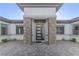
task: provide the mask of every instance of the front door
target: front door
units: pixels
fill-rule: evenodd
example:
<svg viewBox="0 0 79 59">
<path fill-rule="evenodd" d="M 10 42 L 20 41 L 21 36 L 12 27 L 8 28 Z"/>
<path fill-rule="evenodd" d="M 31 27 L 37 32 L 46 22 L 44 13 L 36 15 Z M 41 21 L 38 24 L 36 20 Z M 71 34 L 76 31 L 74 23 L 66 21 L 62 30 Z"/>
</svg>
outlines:
<svg viewBox="0 0 79 59">
<path fill-rule="evenodd" d="M 43 30 L 43 25 L 41 24 L 36 24 L 36 41 L 40 41 L 44 40 L 43 35 L 43 31 L 42 28 Z"/>
</svg>

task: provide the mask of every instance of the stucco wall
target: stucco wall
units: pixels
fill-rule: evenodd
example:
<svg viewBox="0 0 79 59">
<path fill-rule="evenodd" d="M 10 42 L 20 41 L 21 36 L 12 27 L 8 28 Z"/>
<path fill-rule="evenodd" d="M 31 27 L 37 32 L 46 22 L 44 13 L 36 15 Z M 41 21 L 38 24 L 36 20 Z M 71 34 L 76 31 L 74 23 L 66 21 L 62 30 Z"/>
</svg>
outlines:
<svg viewBox="0 0 79 59">
<path fill-rule="evenodd" d="M 70 23 L 73 24 L 79 24 L 79 21 L 75 21 L 77 22 Z"/>
<path fill-rule="evenodd" d="M 72 34 L 72 28 L 73 28 L 72 24 L 66 24 L 64 25 L 65 27 L 65 34 Z"/>
<path fill-rule="evenodd" d="M 74 33 L 72 31 L 73 27 L 72 24 L 63 23 L 65 24 L 61 23 L 56 25 L 59 26 L 64 26 L 64 34 L 66 35 L 69 34 L 67 35 Z"/>
<path fill-rule="evenodd" d="M 71 38 L 71 36 L 69 35 L 56 35 L 56 40 L 64 40 L 62 39 L 66 40 L 70 40 Z"/>
<path fill-rule="evenodd" d="M 10 35 L 14 34 L 12 35 L 16 34 L 16 24 L 9 24 L 8 27 L 8 34 L 12 34 Z"/>
<path fill-rule="evenodd" d="M 68 23 L 70 24 L 66 23 L 60 23 L 56 25 L 62 26 L 63 24 L 64 28 L 64 31 L 65 33 L 61 35 L 56 34 L 58 35 L 56 35 L 57 40 L 63 40 L 61 39 L 70 40 L 73 38 L 75 38 L 78 43 L 79 41 L 79 35 L 73 35 L 73 27 L 75 24 L 79 24 L 79 20 L 78 22 Z"/>
<path fill-rule="evenodd" d="M 56 39 L 57 38 L 56 40 L 62 40 L 62 39 L 67 40 L 72 40 L 72 38 L 75 38 L 77 43 L 78 41 L 79 43 L 79 35 L 56 35 Z"/>
<path fill-rule="evenodd" d="M 12 39 L 23 40 L 23 35 L 16 35 L 16 25 L 23 25 L 22 23 L 18 23 L 16 24 L 16 23 L 7 23 L 7 22 L 0 21 L 0 26 L 1 24 L 7 24 L 8 25 L 8 33 L 9 35 L 0 35 L 0 42 L 2 39 L 6 39 L 6 38 L 12 40 Z M 65 32 L 64 35 L 59 35 L 58 34 L 56 35 L 56 40 L 62 40 L 64 38 L 65 40 L 69 40 L 73 38 L 76 38 L 77 42 L 79 42 L 79 35 L 74 35 L 72 33 L 73 26 L 74 24 L 78 24 L 79 22 L 75 22 L 71 24 L 68 24 L 67 23 L 66 24 L 65 23 L 63 24 L 63 23 L 57 23 L 57 25 L 61 25 L 61 26 L 64 25 L 65 26 Z M 44 32 L 47 33 L 47 30 Z M 32 25 L 32 26 L 35 26 L 35 25 Z M 47 34 L 44 34 L 47 35 Z M 1 34 L 1 32 L 0 33 Z M 47 25 L 46 25 L 47 26 Z M 46 28 L 47 28 L 47 27 Z M 34 28 L 35 29 L 35 28 Z M 34 30 L 33 31 L 34 31 Z M 34 32 L 35 33 L 35 32 Z"/>
<path fill-rule="evenodd" d="M 45 16 L 49 17 L 47 16 L 52 16 L 56 14 L 56 8 L 52 7 L 54 8 L 40 8 L 42 7 L 39 8 L 35 7 L 37 8 L 24 8 L 24 15 L 28 17 L 28 16 L 35 17 L 40 16 L 45 17 L 43 16 L 47 17 Z"/>
<path fill-rule="evenodd" d="M 8 34 L 14 34 L 12 35 L 16 34 L 16 25 L 20 25 L 23 26 L 22 22 L 21 24 L 19 23 L 9 23 L 8 26 Z"/>
<path fill-rule="evenodd" d="M 9 23 L 2 21 L 0 21 L 0 27 L 2 23 L 3 24 L 9 25 L 8 26 L 8 34 L 6 35 L 1 35 L 1 31 L 0 33 L 0 43 L 2 39 L 6 39 L 11 40 L 15 39 L 19 40 L 23 40 L 23 35 L 16 35 L 16 25 L 24 25 L 21 23 Z M 0 29 L 1 30 L 1 27 Z"/>
</svg>

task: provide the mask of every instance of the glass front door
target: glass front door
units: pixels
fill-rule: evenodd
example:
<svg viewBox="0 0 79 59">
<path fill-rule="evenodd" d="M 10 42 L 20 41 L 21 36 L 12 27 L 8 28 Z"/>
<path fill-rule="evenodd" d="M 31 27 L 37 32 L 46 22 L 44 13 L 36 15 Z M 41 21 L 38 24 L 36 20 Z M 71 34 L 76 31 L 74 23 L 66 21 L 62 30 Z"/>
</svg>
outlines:
<svg viewBox="0 0 79 59">
<path fill-rule="evenodd" d="M 45 40 L 43 38 L 43 34 L 42 29 L 42 27 L 43 29 L 42 24 L 36 24 L 36 40 Z"/>
</svg>

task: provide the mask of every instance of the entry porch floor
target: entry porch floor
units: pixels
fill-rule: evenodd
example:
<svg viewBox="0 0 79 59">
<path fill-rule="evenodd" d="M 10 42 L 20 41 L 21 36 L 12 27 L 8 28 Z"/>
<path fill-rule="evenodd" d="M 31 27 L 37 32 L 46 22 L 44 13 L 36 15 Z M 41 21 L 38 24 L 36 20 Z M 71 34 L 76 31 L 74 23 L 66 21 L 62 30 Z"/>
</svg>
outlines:
<svg viewBox="0 0 79 59">
<path fill-rule="evenodd" d="M 31 45 L 27 45 L 23 43 L 25 42 L 21 41 L 10 41 L 6 43 L 0 43 L 0 56 L 76 56 L 74 55 L 79 56 L 79 43 L 76 43 L 68 41 L 58 41 L 55 43 L 51 45 L 49 45 L 42 43 L 34 43 Z"/>
</svg>

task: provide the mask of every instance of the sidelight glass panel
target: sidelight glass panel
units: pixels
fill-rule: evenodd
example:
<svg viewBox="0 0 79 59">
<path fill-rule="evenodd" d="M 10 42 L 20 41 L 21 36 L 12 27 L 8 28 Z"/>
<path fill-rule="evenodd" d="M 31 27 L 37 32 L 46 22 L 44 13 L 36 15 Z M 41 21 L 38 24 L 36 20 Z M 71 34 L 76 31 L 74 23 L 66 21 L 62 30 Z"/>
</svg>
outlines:
<svg viewBox="0 0 79 59">
<path fill-rule="evenodd" d="M 37 30 L 41 30 L 41 28 L 37 28 Z"/>
</svg>

